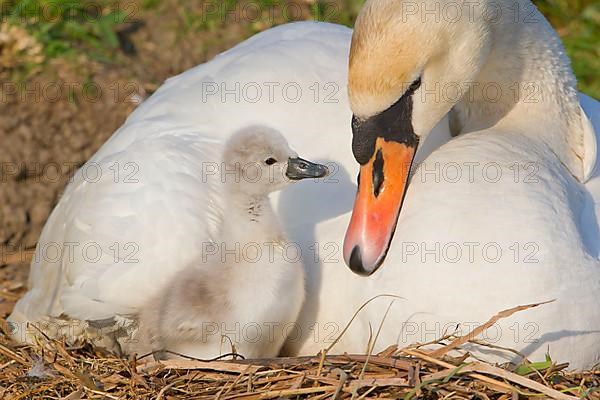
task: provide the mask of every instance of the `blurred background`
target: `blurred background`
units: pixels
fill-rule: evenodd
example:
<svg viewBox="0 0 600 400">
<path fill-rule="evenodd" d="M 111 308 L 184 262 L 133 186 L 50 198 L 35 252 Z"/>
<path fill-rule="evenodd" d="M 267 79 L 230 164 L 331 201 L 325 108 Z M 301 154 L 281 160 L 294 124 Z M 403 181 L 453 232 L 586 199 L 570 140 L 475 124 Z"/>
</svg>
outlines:
<svg viewBox="0 0 600 400">
<path fill-rule="evenodd" d="M 27 272 L 27 251 L 34 248 L 44 222 L 72 173 L 87 160 L 124 120 L 129 113 L 167 78 L 205 61 L 250 36 L 278 24 L 301 20 L 320 20 L 352 26 L 364 0 L 215 0 L 205 1 L 167 0 L 98 0 L 0 0 L 0 94 L 2 101 L 0 126 L 0 318 L 7 312 L 24 287 L 24 279 Z M 538 0 L 534 2 L 557 30 L 571 59 L 582 91 L 600 100 L 600 2 L 596 0 Z"/>
</svg>

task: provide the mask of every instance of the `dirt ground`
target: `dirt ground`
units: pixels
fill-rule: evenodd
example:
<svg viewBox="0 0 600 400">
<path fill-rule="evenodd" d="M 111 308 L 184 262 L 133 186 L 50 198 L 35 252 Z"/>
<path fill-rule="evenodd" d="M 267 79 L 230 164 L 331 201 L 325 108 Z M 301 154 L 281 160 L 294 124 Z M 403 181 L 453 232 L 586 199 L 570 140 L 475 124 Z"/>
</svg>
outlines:
<svg viewBox="0 0 600 400">
<path fill-rule="evenodd" d="M 34 248 L 46 220 L 73 172 L 90 158 L 107 139 L 123 122 L 140 101 L 149 96 L 166 78 L 175 75 L 209 59 L 220 52 L 234 45 L 257 30 L 283 21 L 276 18 L 265 21 L 266 26 L 248 27 L 253 21 L 238 21 L 208 30 L 190 29 L 187 14 L 201 15 L 201 10 L 191 9 L 189 4 L 176 0 L 167 0 L 149 9 L 144 9 L 141 2 L 135 3 L 131 17 L 118 30 L 121 47 L 112 62 L 101 62 L 82 56 L 76 58 L 49 60 L 38 72 L 24 79 L 16 79 L 1 73 L 0 97 L 2 109 L 0 122 L 0 318 L 7 316 L 16 300 L 24 292 L 28 266 L 28 256 Z"/>
</svg>

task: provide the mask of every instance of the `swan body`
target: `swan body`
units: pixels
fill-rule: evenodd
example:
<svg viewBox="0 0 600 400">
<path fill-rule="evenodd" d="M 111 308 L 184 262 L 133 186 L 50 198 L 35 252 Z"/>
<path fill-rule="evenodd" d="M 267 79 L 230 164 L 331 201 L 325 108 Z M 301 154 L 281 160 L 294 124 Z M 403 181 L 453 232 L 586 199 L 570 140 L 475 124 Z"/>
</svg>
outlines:
<svg viewBox="0 0 600 400">
<path fill-rule="evenodd" d="M 284 328 L 295 323 L 304 299 L 304 272 L 300 257 L 286 257 L 284 250 L 287 242 L 269 202 L 268 195 L 295 182 L 287 176 L 298 159 L 281 135 L 264 127 L 249 127 L 236 134 L 226 143 L 222 162 L 218 164 L 223 186 L 223 208 L 228 211 L 220 216 L 218 237 L 213 241 L 203 243 L 203 258 L 182 271 L 153 299 L 143 306 L 140 314 L 138 331 L 127 353 L 135 351 L 139 354 L 158 352 L 169 358 L 176 353 L 205 359 L 217 357 L 224 353 L 223 348 L 231 347 L 248 358 L 276 357 L 286 338 Z M 296 179 L 326 175 L 326 168 L 301 160 L 301 164 L 313 167 L 316 173 L 296 177 Z M 261 333 L 268 324 L 272 328 L 268 335 Z M 223 343 L 225 335 L 232 343 Z"/>
<path fill-rule="evenodd" d="M 376 295 L 393 294 L 404 299 L 378 298 L 370 302 L 359 314 L 331 352 L 365 352 L 371 332 L 380 324 L 389 304 L 393 301 L 374 351 L 393 343 L 401 345 L 432 340 L 458 328 L 464 332 L 502 310 L 517 305 L 556 300 L 498 322 L 485 336 L 493 344 L 517 349 L 533 360 L 541 359 L 548 350 L 554 359 L 571 361 L 571 368 L 583 368 L 597 362 L 600 356 L 600 309 L 596 298 L 600 285 L 597 203 L 600 198 L 600 180 L 586 162 L 570 170 L 549 143 L 533 133 L 562 120 L 562 115 L 547 113 L 543 122 L 505 113 L 493 116 L 500 125 L 486 121 L 484 109 L 442 117 L 453 105 L 433 105 L 438 121 L 425 119 L 426 112 L 415 106 L 423 134 L 415 159 L 412 178 L 385 264 L 368 278 L 357 276 L 343 264 L 342 239 L 349 223 L 358 166 L 351 153 L 352 137 L 349 122 L 360 101 L 346 99 L 347 64 L 352 31 L 338 26 L 319 23 L 297 23 L 266 30 L 211 61 L 167 81 L 152 97 L 142 104 L 90 161 L 106 168 L 115 161 L 136 163 L 138 184 L 115 184 L 112 177 L 88 184 L 79 172 L 50 217 L 39 243 L 72 241 L 97 243 L 108 253 L 112 243 L 138 243 L 137 264 L 106 258 L 92 265 L 81 258 L 33 261 L 29 292 L 20 300 L 10 318 L 16 339 L 29 340 L 23 324 L 62 317 L 87 321 L 126 315 L 156 294 L 175 274 L 200 255 L 195 239 L 213 231 L 220 199 L 213 197 L 211 186 L 200 181 L 202 160 L 215 160 L 215 148 L 243 125 L 264 122 L 283 132 L 293 149 L 331 167 L 331 175 L 323 181 L 294 186 L 272 199 L 287 237 L 301 249 L 306 272 L 306 301 L 285 347 L 286 354 L 314 354 L 337 338 L 358 307 Z M 271 82 L 299 84 L 304 93 L 295 103 L 282 97 L 269 99 L 265 91 L 259 101 L 223 101 L 205 90 L 216 82 L 230 85 Z M 587 114 L 587 141 L 595 140 L 600 128 L 600 104 L 582 94 L 577 102 Z M 385 109 L 401 92 L 382 98 L 364 96 L 363 113 Z M 491 349 L 487 357 L 500 361 L 519 357 Z M 322 89 L 316 102 L 311 86 Z M 525 179 L 534 170 L 535 184 Z M 577 180 L 590 171 L 586 184 Z M 521 175 L 514 179 L 515 162 Z M 461 134 L 451 139 L 457 125 Z M 462 179 L 455 179 L 457 164 Z M 474 119 L 465 119 L 464 115 L 479 115 Z M 545 110 L 540 103 L 536 116 Z"/>
</svg>

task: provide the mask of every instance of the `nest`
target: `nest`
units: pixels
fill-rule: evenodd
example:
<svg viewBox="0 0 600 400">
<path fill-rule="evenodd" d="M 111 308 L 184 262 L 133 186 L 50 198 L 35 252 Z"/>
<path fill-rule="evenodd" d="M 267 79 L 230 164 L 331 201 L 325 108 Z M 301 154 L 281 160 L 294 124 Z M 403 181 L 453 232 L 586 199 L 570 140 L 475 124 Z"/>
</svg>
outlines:
<svg viewBox="0 0 600 400">
<path fill-rule="evenodd" d="M 474 359 L 462 349 L 465 344 L 483 344 L 474 339 L 499 319 L 538 305 L 534 304 L 503 311 L 465 336 L 458 337 L 448 336 L 435 342 L 403 348 L 392 346 L 377 354 L 351 355 L 328 355 L 328 348 L 313 357 L 282 358 L 247 360 L 189 360 L 145 361 L 149 358 L 126 360 L 109 354 L 88 344 L 70 347 L 61 341 L 45 338 L 35 345 L 17 345 L 4 334 L 0 335 L 0 398 L 7 399 L 183 399 L 246 399 L 313 398 L 317 399 L 416 398 L 447 399 L 454 398 L 505 399 L 530 398 L 574 399 L 581 398 L 600 399 L 600 370 L 574 373 L 566 371 L 568 364 L 557 364 L 548 359 L 540 363 L 526 363 L 519 366 L 497 366 Z"/>
</svg>

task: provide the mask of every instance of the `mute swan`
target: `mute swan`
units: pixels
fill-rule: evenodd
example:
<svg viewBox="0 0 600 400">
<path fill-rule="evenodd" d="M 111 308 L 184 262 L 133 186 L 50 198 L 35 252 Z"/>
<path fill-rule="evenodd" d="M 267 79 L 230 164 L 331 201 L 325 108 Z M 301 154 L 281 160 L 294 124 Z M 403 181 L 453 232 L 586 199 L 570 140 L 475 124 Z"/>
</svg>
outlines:
<svg viewBox="0 0 600 400">
<path fill-rule="evenodd" d="M 222 335 L 228 335 L 237 352 L 249 358 L 276 357 L 285 339 L 285 330 L 295 323 L 304 298 L 304 271 L 299 257 L 287 257 L 285 250 L 287 243 L 268 199 L 269 193 L 279 190 L 300 179 L 324 177 L 328 168 L 299 158 L 289 147 L 281 134 L 263 127 L 249 127 L 236 134 L 226 142 L 222 163 L 218 169 L 224 183 L 223 204 L 224 213 L 220 222 L 220 231 L 211 249 L 205 248 L 203 258 L 185 269 L 152 300 L 141 308 L 138 341 L 147 345 L 146 349 L 137 348 L 138 353 L 167 350 L 200 358 L 212 358 L 223 354 L 222 347 L 228 348 L 229 342 L 222 343 Z"/>
<path fill-rule="evenodd" d="M 416 314 L 405 313 L 408 328 L 399 333 L 405 343 L 413 333 L 420 342 L 429 328 L 441 335 L 440 324 L 451 330 L 453 318 L 465 325 L 467 316 L 480 323 L 485 320 L 483 310 L 492 316 L 490 304 L 526 304 L 555 298 L 554 304 L 496 325 L 495 341 L 539 357 L 544 351 L 572 362 L 572 367 L 589 366 L 600 361 L 600 305 L 595 298 L 600 291 L 599 235 L 595 204 L 600 197 L 595 182 L 586 188 L 580 184 L 592 177 L 596 163 L 597 134 L 579 102 L 569 61 L 553 28 L 528 0 L 484 1 L 470 6 L 449 1 L 368 0 L 356 22 L 350 53 L 348 91 L 352 113 L 353 154 L 360 167 L 358 191 L 344 242 L 344 259 L 351 269 L 362 276 L 374 274 L 388 255 L 384 270 L 372 283 L 389 289 L 393 278 L 398 292 L 412 301 L 420 296 L 413 288 L 433 292 L 427 307 L 405 306 Z M 425 141 L 433 127 L 449 112 L 449 128 L 454 138 L 417 167 L 409 185 L 410 167 L 420 142 Z M 447 11 L 449 5 L 463 15 L 430 13 L 432 3 Z M 452 168 L 441 182 L 430 176 L 440 166 Z M 412 287 L 399 282 L 403 274 Z M 472 172 L 483 165 L 483 175 Z M 592 115 L 598 121 L 597 102 Z M 434 315 L 419 317 L 421 310 Z"/>
<path fill-rule="evenodd" d="M 461 113 L 462 104 L 431 103 L 433 116 L 428 119 L 425 104 L 414 102 L 413 131 L 425 133 L 445 109 L 453 109 L 452 130 L 471 133 L 451 138 L 447 117 L 418 142 L 413 174 L 384 267 L 365 279 L 345 267 L 341 246 L 356 193 L 357 165 L 352 153 L 351 111 L 346 95 L 347 67 L 352 31 L 340 26 L 311 22 L 288 24 L 262 32 L 210 61 L 167 81 L 154 95 L 143 103 L 74 178 L 48 221 L 38 244 L 38 254 L 54 243 L 78 243 L 73 254 L 38 256 L 32 263 L 28 293 L 17 304 L 10 318 L 16 340 L 32 340 L 25 323 L 42 323 L 48 316 L 97 320 L 126 314 L 157 294 L 156 282 L 166 282 L 201 254 L 194 239 L 214 229 L 219 202 L 211 199 L 211 185 L 201 180 L 201 162 L 218 159 L 220 144 L 236 129 L 263 122 L 282 132 L 295 150 L 327 163 L 332 171 L 324 183 L 305 182 L 272 197 L 287 237 L 300 246 L 306 271 L 306 299 L 296 327 L 285 346 L 286 354 L 313 354 L 330 344 L 341 332 L 358 307 L 377 294 L 388 293 L 404 297 L 392 305 L 374 350 L 395 343 L 401 345 L 432 340 L 460 325 L 465 331 L 499 311 L 517 305 L 552 299 L 556 302 L 503 319 L 485 333 L 489 342 L 521 351 L 535 361 L 548 350 L 554 359 L 570 361 L 573 369 L 592 365 L 598 358 L 600 317 L 596 301 L 599 290 L 597 201 L 600 197 L 600 181 L 594 172 L 584 186 L 575 180 L 545 143 L 546 135 L 531 135 L 535 132 L 554 132 L 565 123 L 555 103 L 567 102 L 570 109 L 578 107 L 570 71 L 554 33 L 529 2 L 522 2 L 539 22 L 506 24 L 494 19 L 486 32 L 494 39 L 483 70 L 509 94 L 511 86 L 528 96 L 526 84 L 545 85 L 550 77 L 557 94 L 526 107 L 522 98 L 513 104 L 485 102 L 471 114 Z M 466 42 L 439 34 L 435 20 L 422 28 L 424 2 L 402 12 L 402 3 L 393 1 L 384 18 L 372 8 L 388 2 L 369 2 L 361 18 L 364 38 L 374 37 L 377 52 L 364 59 L 365 82 L 371 82 L 369 68 L 382 67 L 376 76 L 383 84 L 416 55 L 396 52 L 397 41 L 414 44 L 414 49 L 435 50 L 452 75 L 475 60 L 470 52 L 478 50 L 478 32 Z M 390 299 L 379 298 L 367 304 L 331 351 L 363 352 L 366 348 L 371 327 L 380 324 Z M 600 129 L 600 104 L 582 94 L 579 101 L 598 133 Z M 519 126 L 515 133 L 474 132 L 479 126 Z M 87 261 L 82 254 L 84 244 L 102 249 L 103 259 Z M 402 93 L 396 93 L 364 102 L 384 109 Z M 452 22 L 468 30 L 470 12 L 465 2 L 464 18 Z M 85 179 L 85 169 L 104 171 L 99 180 Z M 496 360 L 514 359 L 514 355 L 495 354 Z M 125 183 L 123 174 L 128 172 L 137 183 Z M 503 9 L 511 7 L 510 1 L 494 2 Z M 427 5 L 427 10 L 446 4 L 438 1 Z M 109 167 L 120 166 L 119 180 Z M 386 47 L 383 35 L 395 38 Z M 123 253 L 128 242 L 138 245 Z M 122 250 L 115 261 L 113 248 Z M 499 260 L 492 252 L 500 248 Z"/>
<path fill-rule="evenodd" d="M 433 2 L 445 10 L 451 4 L 452 14 L 427 13 L 427 1 L 408 2 L 401 0 L 368 0 L 356 22 L 349 62 L 349 99 L 353 113 L 353 154 L 361 166 L 361 177 L 353 214 L 344 243 L 344 256 L 351 269 L 360 274 L 371 274 L 381 265 L 392 238 L 405 194 L 411 164 L 419 143 L 446 114 L 451 111 L 452 135 L 473 132 L 495 135 L 516 134 L 513 145 L 544 145 L 543 150 L 552 152 L 574 177 L 582 182 L 589 178 L 596 161 L 596 140 L 594 131 L 578 102 L 574 78 L 560 41 L 550 25 L 528 0 L 484 1 L 475 5 L 458 7 L 455 2 L 445 0 Z M 520 143 L 519 134 L 534 141 Z M 397 54 L 390 62 L 385 54 Z"/>
</svg>

